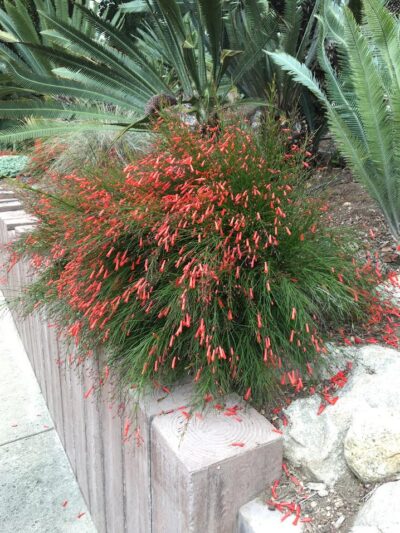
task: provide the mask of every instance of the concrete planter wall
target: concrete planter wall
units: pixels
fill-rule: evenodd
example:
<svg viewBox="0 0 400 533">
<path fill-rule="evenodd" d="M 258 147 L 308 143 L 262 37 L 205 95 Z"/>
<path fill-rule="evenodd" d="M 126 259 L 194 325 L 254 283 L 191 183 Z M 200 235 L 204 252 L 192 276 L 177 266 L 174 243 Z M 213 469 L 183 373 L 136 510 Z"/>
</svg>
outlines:
<svg viewBox="0 0 400 533">
<path fill-rule="evenodd" d="M 24 320 L 14 312 L 14 318 L 60 437 L 99 532 L 120 533 L 234 533 L 237 529 L 238 509 L 280 476 L 282 457 L 282 442 L 266 419 L 235 396 L 226 399 L 226 406 L 238 405 L 238 417 L 232 417 L 212 409 L 203 416 L 193 416 L 188 423 L 181 407 L 189 404 L 191 385 L 179 386 L 169 395 L 155 393 L 141 401 L 132 418 L 132 405 L 120 405 L 120 399 L 112 397 L 112 386 L 107 382 L 99 393 L 85 398 L 98 372 L 98 351 L 81 365 L 70 364 L 70 354 L 44 316 L 37 313 Z M 0 242 L 4 245 L 29 228 L 35 221 L 26 214 L 11 192 L 0 189 Z M 28 264 L 20 262 L 6 277 L 0 287 L 7 298 L 13 298 L 32 276 Z M 133 433 L 136 427 L 140 427 L 140 436 Z"/>
</svg>

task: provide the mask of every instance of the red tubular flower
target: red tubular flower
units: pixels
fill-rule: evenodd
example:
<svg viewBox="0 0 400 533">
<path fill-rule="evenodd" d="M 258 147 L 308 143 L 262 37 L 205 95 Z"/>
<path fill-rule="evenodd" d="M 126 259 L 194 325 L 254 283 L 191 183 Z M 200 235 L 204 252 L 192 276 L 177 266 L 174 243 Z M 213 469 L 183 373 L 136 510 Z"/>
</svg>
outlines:
<svg viewBox="0 0 400 533">
<path fill-rule="evenodd" d="M 44 285 L 36 293 L 58 310 L 81 351 L 100 342 L 113 354 L 109 362 L 128 384 L 149 382 L 171 383 L 175 377 L 190 373 L 203 397 L 206 389 L 215 397 L 232 389 L 241 393 L 245 400 L 261 401 L 275 385 L 290 386 L 299 393 L 314 370 L 307 361 L 325 352 L 326 324 L 330 324 L 332 303 L 325 305 L 323 299 L 330 284 L 349 309 L 348 316 L 355 317 L 368 300 L 363 283 L 365 277 L 376 279 L 373 259 L 364 270 L 336 246 L 330 232 L 326 233 L 321 222 L 326 209 L 302 193 L 304 150 L 274 128 L 269 138 L 276 139 L 266 154 L 260 140 L 246 129 L 233 125 L 198 132 L 177 122 L 160 122 L 155 125 L 158 137 L 152 150 L 135 158 L 122 172 L 116 172 L 114 163 L 88 175 L 86 169 L 51 181 L 54 197 L 45 194 L 34 206 L 35 213 L 41 221 L 36 232 L 26 238 L 25 245 L 32 253 L 32 261 Z M 396 316 L 393 311 L 383 333 L 385 341 L 394 346 Z M 367 339 L 378 337 L 373 328 L 385 312 L 375 304 Z M 315 310 L 315 294 L 323 301 Z M 298 369 L 305 367 L 308 375 L 301 375 Z M 339 387 L 344 381 L 337 379 L 332 385 Z M 313 273 L 315 264 L 322 282 Z"/>
</svg>

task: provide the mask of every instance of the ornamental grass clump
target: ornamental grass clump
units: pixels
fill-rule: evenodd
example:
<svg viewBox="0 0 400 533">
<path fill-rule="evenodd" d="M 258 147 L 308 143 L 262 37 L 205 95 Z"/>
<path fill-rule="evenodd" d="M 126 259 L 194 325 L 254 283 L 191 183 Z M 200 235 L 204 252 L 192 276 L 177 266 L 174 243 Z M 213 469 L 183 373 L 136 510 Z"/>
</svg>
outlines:
<svg viewBox="0 0 400 533">
<path fill-rule="evenodd" d="M 149 154 L 139 156 L 122 171 L 110 164 L 90 172 L 86 169 L 54 180 L 46 193 L 33 191 L 32 209 L 39 220 L 38 228 L 15 245 L 16 255 L 29 255 L 38 272 L 37 281 L 27 289 L 25 305 L 30 301 L 31 307 L 46 306 L 48 315 L 67 331 L 83 354 L 97 343 L 105 345 L 107 369 L 117 370 L 123 383 L 141 390 L 150 383 L 166 386 L 189 374 L 195 383 L 199 399 L 234 391 L 260 402 L 277 393 L 286 384 L 300 391 L 307 376 L 315 373 L 326 352 L 324 342 L 335 330 L 366 318 L 369 302 L 368 281 L 354 259 L 355 247 L 345 243 L 335 231 L 324 227 L 325 208 L 304 194 L 304 181 L 308 165 L 303 152 L 275 122 L 266 125 L 262 134 L 232 124 L 198 131 L 176 121 L 160 121 L 155 128 L 159 137 Z"/>
</svg>

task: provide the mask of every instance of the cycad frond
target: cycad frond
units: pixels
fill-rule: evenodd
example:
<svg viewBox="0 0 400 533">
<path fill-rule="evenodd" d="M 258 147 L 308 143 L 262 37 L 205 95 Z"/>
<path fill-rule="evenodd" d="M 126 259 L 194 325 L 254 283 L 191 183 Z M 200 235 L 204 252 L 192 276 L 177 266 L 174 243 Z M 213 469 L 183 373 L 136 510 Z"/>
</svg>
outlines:
<svg viewBox="0 0 400 533">
<path fill-rule="evenodd" d="M 273 52 L 265 51 L 282 69 L 290 73 L 295 81 L 303 85 L 318 98 L 326 104 L 327 100 L 317 80 L 310 69 L 305 65 L 301 63 L 294 57 L 284 52 Z"/>
<path fill-rule="evenodd" d="M 364 129 L 369 147 L 370 157 L 375 164 L 378 172 L 383 176 L 389 196 L 389 202 L 393 193 L 391 189 L 393 185 L 393 152 L 391 144 L 390 118 L 387 105 L 385 88 L 373 59 L 372 51 L 366 38 L 358 26 L 351 11 L 346 8 L 344 17 L 345 23 L 344 27 L 351 71 L 350 76 L 352 81 L 357 102 L 359 113 L 363 118 Z"/>
<path fill-rule="evenodd" d="M 369 0 L 364 0 L 364 9 L 365 21 L 371 36 L 371 40 L 379 50 L 390 73 L 392 81 L 396 83 L 399 91 L 400 89 L 400 42 L 398 37 L 399 27 L 399 23 L 389 12 L 384 5 L 378 2 Z"/>
<path fill-rule="evenodd" d="M 74 48 L 80 51 L 83 57 L 90 57 L 95 59 L 95 61 L 104 62 L 114 69 L 119 75 L 124 77 L 127 81 L 131 80 L 133 83 L 136 79 L 131 70 L 127 69 L 116 53 L 110 53 L 99 43 L 89 38 L 84 34 L 80 32 L 64 21 L 55 18 L 48 15 L 44 12 L 40 12 L 41 16 L 47 19 L 51 24 L 53 29 L 56 29 L 58 33 L 70 42 L 74 44 Z"/>
<path fill-rule="evenodd" d="M 325 74 L 327 96 L 312 78 L 311 72 L 292 58 L 282 53 L 271 54 L 272 58 L 298 82 L 309 89 L 325 106 L 331 131 L 340 150 L 357 178 L 362 182 L 379 204 L 395 238 L 400 240 L 400 122 L 399 59 L 400 41 L 399 22 L 386 10 L 381 0 L 364 0 L 363 25 L 359 26 L 348 8 L 324 7 L 319 30 L 319 61 Z M 339 56 L 339 73 L 334 70 L 328 60 L 325 49 L 326 38 L 334 40 Z"/>
<path fill-rule="evenodd" d="M 53 118 L 63 118 L 69 120 L 77 119 L 82 120 L 102 120 L 116 124 L 125 122 L 127 118 L 126 114 L 118 114 L 114 112 L 107 111 L 98 106 L 90 105 L 75 104 L 66 106 L 60 102 L 48 101 L 35 101 L 31 99 L 27 100 L 8 100 L 0 102 L 0 118 L 20 118 L 37 116 L 37 117 L 50 119 Z M 134 122 L 134 114 L 130 119 Z"/>
<path fill-rule="evenodd" d="M 97 84 L 95 88 L 87 87 L 76 82 L 65 79 L 58 79 L 54 77 L 44 75 L 42 76 L 21 68 L 9 62 L 8 67 L 9 71 L 15 81 L 22 87 L 43 95 L 62 95 L 69 96 L 80 99 L 85 99 L 93 101 L 104 102 L 124 107 L 128 104 L 123 94 L 109 94 L 105 91 Z"/>
<path fill-rule="evenodd" d="M 200 8 L 200 12 L 201 16 L 204 21 L 204 26 L 209 42 L 209 48 L 213 63 L 213 74 L 214 78 L 217 78 L 218 72 L 222 66 L 221 61 L 220 63 L 222 49 L 223 27 L 222 0 L 197 0 Z"/>
<path fill-rule="evenodd" d="M 1 143 L 10 144 L 38 138 L 59 137 L 63 137 L 75 135 L 79 133 L 97 132 L 114 132 L 117 137 L 121 130 L 120 126 L 97 121 L 77 122 L 79 121 L 60 121 L 50 120 L 48 121 L 42 120 L 21 126 L 9 129 L 3 130 L 1 134 Z M 143 130 L 137 130 L 140 132 Z"/>
<path fill-rule="evenodd" d="M 342 83 L 342 78 L 336 74 L 327 56 L 324 43 L 327 35 L 326 32 L 325 20 L 321 18 L 319 30 L 319 44 L 318 57 L 319 63 L 325 75 L 326 82 L 326 91 L 330 101 L 334 104 L 336 111 L 345 121 L 351 133 L 363 146 L 364 150 L 367 149 L 367 141 L 362 122 L 355 100 L 355 96 L 352 90 L 352 84 L 348 77 Z"/>
</svg>

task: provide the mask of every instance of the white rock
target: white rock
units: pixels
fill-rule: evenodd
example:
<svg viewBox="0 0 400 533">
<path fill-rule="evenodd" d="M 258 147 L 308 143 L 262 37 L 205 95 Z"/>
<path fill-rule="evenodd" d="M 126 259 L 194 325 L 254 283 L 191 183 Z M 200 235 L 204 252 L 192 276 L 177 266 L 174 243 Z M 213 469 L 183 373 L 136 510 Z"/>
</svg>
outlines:
<svg viewBox="0 0 400 533">
<path fill-rule="evenodd" d="M 377 527 L 361 526 L 354 526 L 350 531 L 350 533 L 381 533 L 381 532 Z"/>
<path fill-rule="evenodd" d="M 272 511 L 268 509 L 267 505 L 261 500 L 257 498 L 242 506 L 239 511 L 238 530 L 239 533 L 265 533 L 268 531 L 275 533 L 301 533 L 303 530 L 303 525 L 299 522 L 296 527 L 293 524 L 294 515 L 282 522 L 282 513 L 276 510 Z"/>
<path fill-rule="evenodd" d="M 374 345 L 355 350 L 351 348 L 348 353 L 350 359 L 354 359 L 354 367 L 347 385 L 338 392 L 339 399 L 335 405 L 329 406 L 318 417 L 317 413 L 321 398 L 316 396 L 295 401 L 285 411 L 289 424 L 284 430 L 284 451 L 286 458 L 296 466 L 301 467 L 306 475 L 314 481 L 321 481 L 331 486 L 341 477 L 349 472 L 344 455 L 343 444 L 346 433 L 360 412 L 368 408 L 376 408 L 382 412 L 395 411 L 400 403 L 400 389 L 399 385 L 400 367 L 399 351 Z M 345 354 L 332 353 L 332 367 L 338 358 L 343 363 L 346 359 Z"/>
<path fill-rule="evenodd" d="M 390 298 L 395 305 L 400 305 L 400 275 L 398 275 L 396 279 L 392 282 L 388 282 L 384 283 L 377 288 L 386 298 Z"/>
<path fill-rule="evenodd" d="M 284 434 L 284 455 L 294 465 L 301 468 L 310 478 L 325 482 L 329 485 L 333 484 L 346 470 L 345 462 L 340 458 L 342 442 L 346 428 L 341 428 L 334 424 L 332 418 L 324 414 L 316 416 L 320 402 L 319 396 L 297 400 L 285 411 L 290 423 Z"/>
<path fill-rule="evenodd" d="M 400 532 L 400 507 L 398 503 L 400 499 L 400 481 L 385 484 L 379 487 L 361 509 L 356 517 L 351 533 L 375 533 L 375 531 L 381 533 L 396 533 Z M 361 527 L 367 529 L 360 529 Z"/>
<path fill-rule="evenodd" d="M 400 413 L 391 411 L 386 412 L 378 408 L 368 408 L 357 414 L 354 419 L 344 441 L 344 454 L 348 465 L 355 475 L 365 483 L 389 480 L 400 473 Z"/>
<path fill-rule="evenodd" d="M 306 484 L 306 487 L 310 490 L 317 491 L 321 491 L 326 490 L 326 484 L 324 483 L 316 483 L 310 482 Z"/>
<path fill-rule="evenodd" d="M 347 346 L 339 347 L 328 342 L 326 346 L 330 354 L 326 358 L 322 367 L 319 371 L 322 379 L 328 379 L 338 372 L 346 368 L 348 362 L 355 363 L 359 355 L 359 348 Z"/>
<path fill-rule="evenodd" d="M 344 515 L 341 515 L 336 521 L 334 524 L 335 529 L 339 529 L 344 522 L 346 518 Z"/>
</svg>

